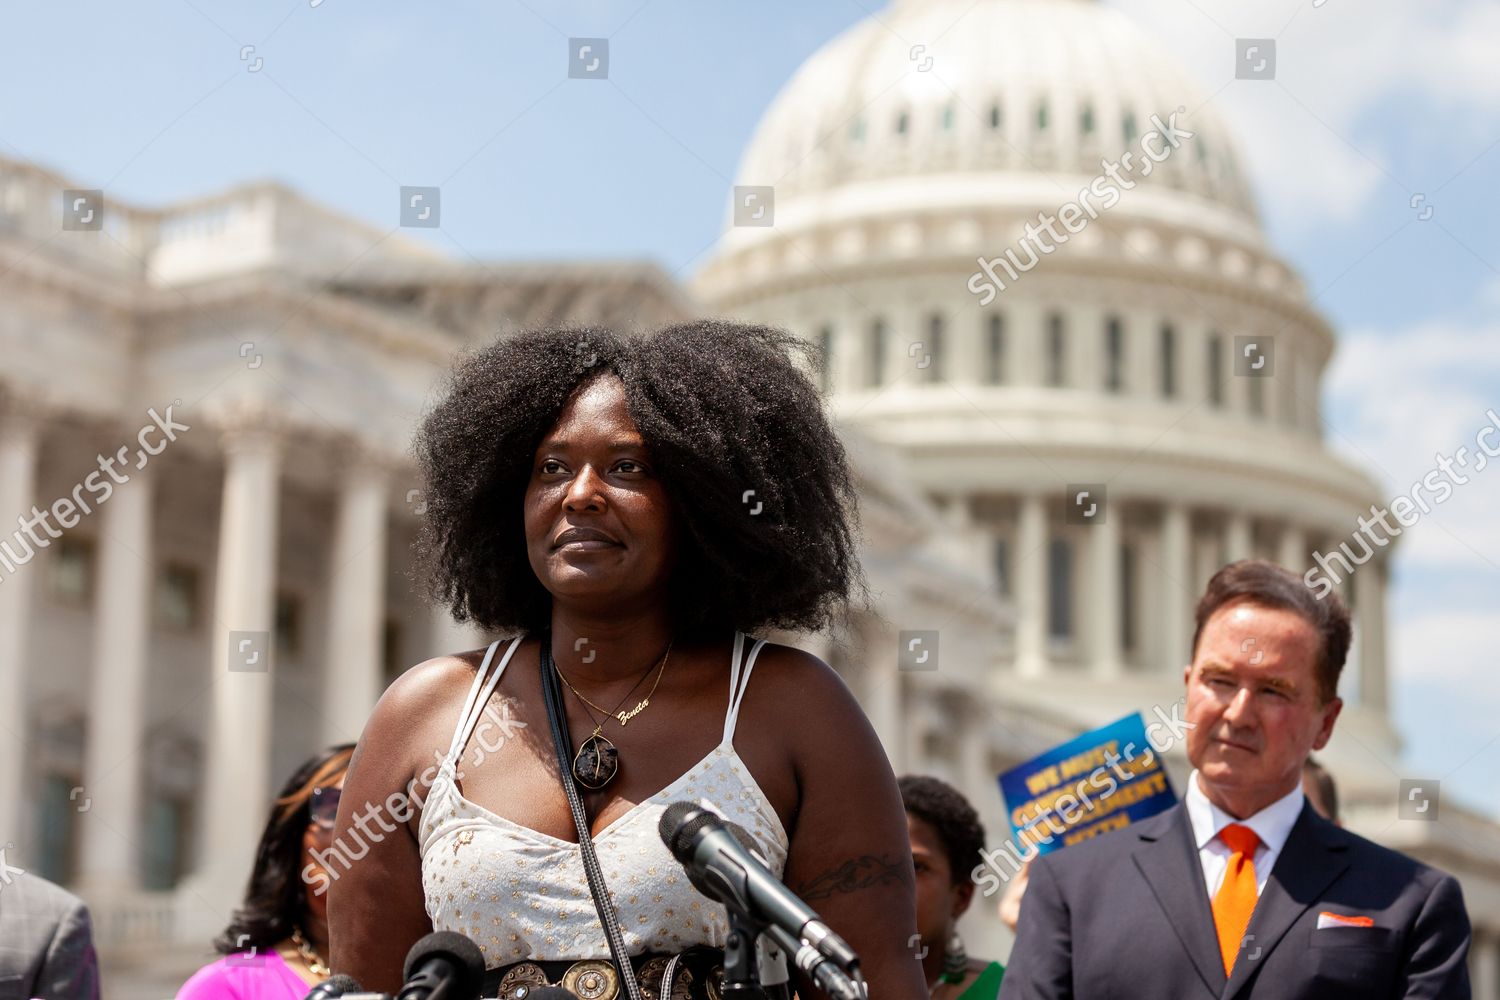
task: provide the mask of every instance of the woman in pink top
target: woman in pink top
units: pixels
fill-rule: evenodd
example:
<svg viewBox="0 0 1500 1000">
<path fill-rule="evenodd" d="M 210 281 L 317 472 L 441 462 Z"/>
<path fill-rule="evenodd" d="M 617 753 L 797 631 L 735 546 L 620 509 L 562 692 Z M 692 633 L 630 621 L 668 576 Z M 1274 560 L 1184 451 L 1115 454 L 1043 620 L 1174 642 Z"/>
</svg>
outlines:
<svg viewBox="0 0 1500 1000">
<path fill-rule="evenodd" d="M 177 994 L 177 1000 L 301 1000 L 311 988 L 328 977 L 327 889 L 332 880 L 313 852 L 325 853 L 332 844 L 334 820 L 354 744 L 342 744 L 317 754 L 298 769 L 283 787 L 261 839 L 245 900 L 214 945 L 225 956 L 194 973 Z"/>
</svg>

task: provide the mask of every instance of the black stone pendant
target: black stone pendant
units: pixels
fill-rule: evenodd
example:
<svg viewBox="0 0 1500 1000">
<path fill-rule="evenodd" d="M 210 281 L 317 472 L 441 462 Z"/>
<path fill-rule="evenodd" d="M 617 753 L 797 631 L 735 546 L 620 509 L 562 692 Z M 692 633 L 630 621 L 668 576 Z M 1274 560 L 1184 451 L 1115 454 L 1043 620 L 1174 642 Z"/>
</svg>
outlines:
<svg viewBox="0 0 1500 1000">
<path fill-rule="evenodd" d="M 617 775 L 619 767 L 619 756 L 617 748 L 606 738 L 596 733 L 583 742 L 574 759 L 572 769 L 576 780 L 582 785 L 591 789 L 602 789 Z"/>
</svg>

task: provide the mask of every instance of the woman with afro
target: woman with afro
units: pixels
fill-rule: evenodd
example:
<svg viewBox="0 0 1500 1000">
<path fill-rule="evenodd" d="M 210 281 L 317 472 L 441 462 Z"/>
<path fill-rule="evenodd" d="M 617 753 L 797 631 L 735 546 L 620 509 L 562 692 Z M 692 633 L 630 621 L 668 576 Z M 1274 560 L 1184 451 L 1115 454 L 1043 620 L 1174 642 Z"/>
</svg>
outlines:
<svg viewBox="0 0 1500 1000">
<path fill-rule="evenodd" d="M 662 812 L 675 800 L 705 805 L 748 832 L 773 871 L 858 952 L 874 999 L 926 997 L 923 970 L 906 944 L 916 932 L 912 863 L 900 793 L 881 744 L 851 693 L 832 669 L 812 654 L 756 638 L 762 629 L 819 630 L 867 599 L 856 555 L 856 496 L 846 456 L 798 359 L 812 352 L 790 332 L 705 320 L 629 336 L 602 329 L 548 329 L 502 338 L 461 361 L 417 437 L 426 508 L 422 545 L 432 564 L 432 590 L 456 617 L 505 637 L 488 648 L 435 657 L 407 671 L 383 696 L 364 729 L 343 796 L 338 831 L 356 836 L 362 809 L 395 816 L 397 829 L 379 838 L 330 887 L 333 966 L 370 989 L 397 990 L 407 947 L 434 928 L 465 933 L 480 946 L 489 972 L 484 996 L 523 997 L 523 986 L 562 982 L 594 1000 L 626 995 L 617 973 L 598 971 L 612 956 L 585 877 L 563 780 L 577 783 L 630 962 L 648 997 L 668 956 L 723 947 L 728 933 L 723 909 L 693 889 L 657 833 Z M 566 771 L 555 755 L 541 684 L 556 673 L 570 739 Z M 803 998 L 824 995 L 794 975 Z"/>
</svg>

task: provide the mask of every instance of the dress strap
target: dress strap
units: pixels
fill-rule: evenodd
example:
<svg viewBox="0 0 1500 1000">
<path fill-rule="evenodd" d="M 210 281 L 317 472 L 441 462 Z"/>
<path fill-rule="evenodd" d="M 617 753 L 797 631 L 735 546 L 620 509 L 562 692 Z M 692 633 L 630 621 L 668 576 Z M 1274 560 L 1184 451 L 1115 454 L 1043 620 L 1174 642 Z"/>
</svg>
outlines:
<svg viewBox="0 0 1500 1000">
<path fill-rule="evenodd" d="M 767 640 L 763 639 L 756 639 L 741 669 L 741 659 L 745 641 L 748 637 L 736 629 L 731 667 L 731 687 L 729 704 L 726 716 L 722 745 L 731 745 L 740 708 L 756 658 Z"/>
<path fill-rule="evenodd" d="M 515 637 L 493 673 L 486 678 L 491 663 L 502 640 L 497 639 L 489 646 L 466 699 L 454 737 L 445 761 L 446 766 L 453 766 L 462 749 L 466 744 L 513 654 L 524 638 L 524 634 Z"/>
</svg>

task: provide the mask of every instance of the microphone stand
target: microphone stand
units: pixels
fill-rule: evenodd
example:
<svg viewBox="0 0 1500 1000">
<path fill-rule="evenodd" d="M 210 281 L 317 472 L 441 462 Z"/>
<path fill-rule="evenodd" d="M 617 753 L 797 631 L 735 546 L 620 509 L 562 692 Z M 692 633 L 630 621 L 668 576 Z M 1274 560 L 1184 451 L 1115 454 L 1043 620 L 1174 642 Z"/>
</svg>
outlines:
<svg viewBox="0 0 1500 1000">
<path fill-rule="evenodd" d="M 763 988 L 760 980 L 756 944 L 760 929 L 742 913 L 731 907 L 725 907 L 729 923 L 729 931 L 724 949 L 724 983 L 722 993 L 723 1000 L 770 1000 Z"/>
<path fill-rule="evenodd" d="M 766 935 L 781 948 L 808 977 L 834 1000 L 868 1000 L 868 985 L 855 967 L 853 976 L 827 958 L 812 945 L 795 937 L 779 926 L 769 924 L 765 930 Z"/>
<path fill-rule="evenodd" d="M 824 956 L 812 945 L 795 937 L 780 927 L 772 924 L 760 925 L 736 907 L 725 905 L 730 928 L 724 951 L 725 955 L 723 1000 L 791 1000 L 791 988 L 788 982 L 773 984 L 768 990 L 761 982 L 756 942 L 761 935 L 793 961 L 815 984 L 835 1000 L 867 1000 L 868 986 L 856 970 L 853 977 Z"/>
</svg>

